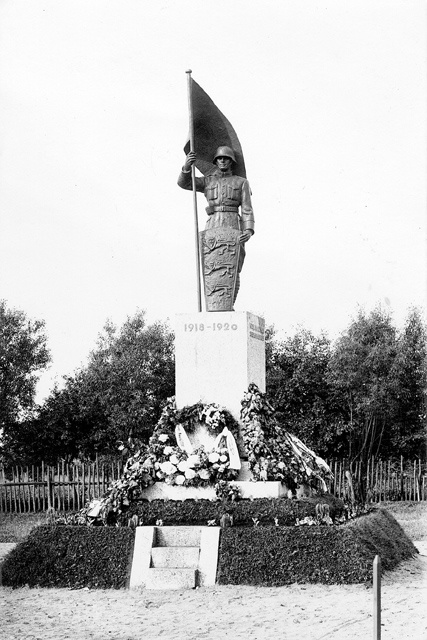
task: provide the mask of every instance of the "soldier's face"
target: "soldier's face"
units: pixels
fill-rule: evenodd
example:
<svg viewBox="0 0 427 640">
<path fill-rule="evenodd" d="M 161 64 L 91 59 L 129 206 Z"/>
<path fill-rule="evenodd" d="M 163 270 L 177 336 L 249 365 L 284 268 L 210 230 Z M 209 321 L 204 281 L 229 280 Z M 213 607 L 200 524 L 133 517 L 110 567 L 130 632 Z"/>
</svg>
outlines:
<svg viewBox="0 0 427 640">
<path fill-rule="evenodd" d="M 225 171 L 231 168 L 232 162 L 230 158 L 222 156 L 219 156 L 216 160 L 217 165 L 221 171 Z"/>
</svg>

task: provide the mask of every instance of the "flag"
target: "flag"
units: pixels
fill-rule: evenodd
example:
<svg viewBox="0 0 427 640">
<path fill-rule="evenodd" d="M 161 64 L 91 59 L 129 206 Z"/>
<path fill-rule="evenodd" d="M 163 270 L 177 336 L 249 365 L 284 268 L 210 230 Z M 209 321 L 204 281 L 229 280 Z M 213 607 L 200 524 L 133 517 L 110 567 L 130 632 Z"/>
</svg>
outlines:
<svg viewBox="0 0 427 640">
<path fill-rule="evenodd" d="M 233 170 L 233 174 L 246 178 L 246 170 L 241 146 L 238 137 L 231 124 L 201 87 L 191 78 L 191 90 L 194 127 L 194 144 L 197 157 L 195 165 L 200 172 L 205 175 L 212 173 L 216 170 L 213 160 L 216 151 L 219 146 L 228 146 L 233 149 L 236 159 L 236 164 Z M 190 150 L 189 138 L 184 148 L 186 155 Z"/>
</svg>

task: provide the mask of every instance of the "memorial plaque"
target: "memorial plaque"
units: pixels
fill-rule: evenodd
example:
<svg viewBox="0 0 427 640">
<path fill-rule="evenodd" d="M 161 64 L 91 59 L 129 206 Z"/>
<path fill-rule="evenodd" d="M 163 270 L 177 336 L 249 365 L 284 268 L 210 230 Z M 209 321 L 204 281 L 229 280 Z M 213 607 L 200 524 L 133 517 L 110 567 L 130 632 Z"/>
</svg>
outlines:
<svg viewBox="0 0 427 640">
<path fill-rule="evenodd" d="M 206 306 L 206 311 L 232 311 L 237 277 L 240 246 L 239 242 L 240 232 L 236 229 L 225 227 L 217 227 L 200 232 L 200 242 Z"/>
</svg>

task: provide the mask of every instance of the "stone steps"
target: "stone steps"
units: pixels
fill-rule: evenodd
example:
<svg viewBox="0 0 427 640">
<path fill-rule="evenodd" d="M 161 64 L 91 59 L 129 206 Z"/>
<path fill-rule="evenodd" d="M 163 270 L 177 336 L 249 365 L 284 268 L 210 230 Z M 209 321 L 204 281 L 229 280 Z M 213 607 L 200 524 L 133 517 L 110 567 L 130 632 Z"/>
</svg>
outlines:
<svg viewBox="0 0 427 640">
<path fill-rule="evenodd" d="M 199 527 L 181 527 L 167 526 L 165 527 L 156 527 L 151 555 L 150 566 L 148 570 L 146 584 L 146 589 L 193 589 L 196 585 L 198 564 L 200 555 L 200 543 L 201 535 Z"/>
<path fill-rule="evenodd" d="M 218 555 L 220 527 L 190 526 L 166 526 L 162 527 L 142 526 L 136 528 L 136 532 L 130 584 L 131 588 L 143 586 L 147 589 L 190 589 L 199 586 L 209 586 L 215 584 Z"/>
</svg>

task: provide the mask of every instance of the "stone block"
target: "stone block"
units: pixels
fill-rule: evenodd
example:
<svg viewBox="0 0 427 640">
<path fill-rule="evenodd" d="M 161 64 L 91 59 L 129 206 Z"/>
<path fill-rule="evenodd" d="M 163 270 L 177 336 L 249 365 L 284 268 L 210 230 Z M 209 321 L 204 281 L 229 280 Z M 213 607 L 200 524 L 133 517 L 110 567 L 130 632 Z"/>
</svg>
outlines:
<svg viewBox="0 0 427 640">
<path fill-rule="evenodd" d="M 286 486 L 282 485 L 282 483 L 277 481 L 256 482 L 246 481 L 232 481 L 230 484 L 239 488 L 241 493 L 242 498 L 248 499 L 261 498 L 274 498 L 287 497 L 288 490 Z"/>
<path fill-rule="evenodd" d="M 193 526 L 163 526 L 161 527 L 156 527 L 155 541 L 154 546 L 159 547 L 159 546 L 166 547 L 200 547 L 201 531 L 201 527 Z"/>
<path fill-rule="evenodd" d="M 164 482 L 158 482 L 143 490 L 142 497 L 150 501 L 156 499 L 171 500 L 200 499 L 214 500 L 216 496 L 214 487 L 186 487 L 174 485 L 174 486 L 169 485 Z"/>
<path fill-rule="evenodd" d="M 175 589 L 191 589 L 196 587 L 196 570 L 189 568 L 150 568 L 147 574 L 146 585 L 146 589 L 156 589 L 160 590 Z"/>
<path fill-rule="evenodd" d="M 137 527 L 135 533 L 135 539 L 131 572 L 129 587 L 133 588 L 146 585 L 147 575 L 151 562 L 151 552 L 153 543 L 155 539 L 155 527 L 151 526 L 147 526 L 143 527 Z"/>
<path fill-rule="evenodd" d="M 151 566 L 155 568 L 190 568 L 197 569 L 199 564 L 200 549 L 198 546 L 194 547 L 165 547 L 153 547 L 151 551 Z"/>
<path fill-rule="evenodd" d="M 242 397 L 250 383 L 255 383 L 264 393 L 265 389 L 265 320 L 247 311 L 244 312 L 212 312 L 181 314 L 176 317 L 175 340 L 176 380 L 176 401 L 179 409 L 201 401 L 205 403 L 216 403 L 227 408 L 239 420 Z"/>
<path fill-rule="evenodd" d="M 218 560 L 220 533 L 220 527 L 201 527 L 200 552 L 199 564 L 197 582 L 198 586 L 213 586 L 216 581 L 216 576 Z"/>
</svg>

